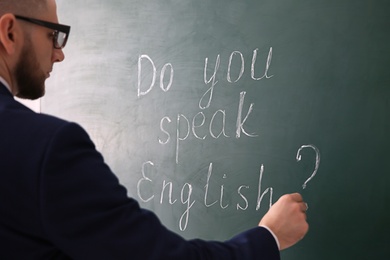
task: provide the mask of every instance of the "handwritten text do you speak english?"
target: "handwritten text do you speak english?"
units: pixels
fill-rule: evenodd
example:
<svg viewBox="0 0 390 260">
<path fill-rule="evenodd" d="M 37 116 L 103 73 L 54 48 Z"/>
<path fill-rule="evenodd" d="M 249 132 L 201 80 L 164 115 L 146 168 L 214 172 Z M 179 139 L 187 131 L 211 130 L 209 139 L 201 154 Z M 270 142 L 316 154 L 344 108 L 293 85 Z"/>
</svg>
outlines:
<svg viewBox="0 0 390 260">
<path fill-rule="evenodd" d="M 217 110 L 210 118 L 206 118 L 205 110 L 209 108 L 214 97 L 214 90 L 218 83 L 217 75 L 221 64 L 221 57 L 219 53 L 216 57 L 213 73 L 207 73 L 209 68 L 209 58 L 205 58 L 204 67 L 204 83 L 207 87 L 198 104 L 200 112 L 190 119 L 185 115 L 179 113 L 175 119 L 165 115 L 160 121 L 160 130 L 163 137 L 158 139 L 159 144 L 166 145 L 171 143 L 175 144 L 175 163 L 180 164 L 180 150 L 182 143 L 192 135 L 195 138 L 201 140 L 225 138 L 229 138 L 226 132 L 226 110 L 222 109 Z M 185 208 L 179 220 L 179 227 L 181 231 L 185 231 L 189 223 L 191 209 L 195 203 L 201 203 L 206 207 L 219 207 L 223 209 L 234 207 L 238 210 L 244 211 L 249 208 L 250 204 L 246 195 L 251 186 L 246 184 L 238 185 L 236 192 L 239 201 L 234 205 L 229 205 L 224 199 L 226 193 L 233 194 L 234 192 L 225 190 L 225 185 L 220 185 L 219 199 L 214 200 L 209 199 L 209 192 L 214 188 L 209 184 L 213 174 L 213 163 L 210 161 L 207 173 L 207 180 L 202 187 L 203 201 L 197 201 L 192 198 L 194 186 L 190 183 L 184 183 L 181 189 L 180 198 L 173 199 L 173 183 L 166 180 L 159 183 L 147 174 L 151 167 L 157 167 L 153 161 L 145 161 L 141 167 L 142 175 L 137 184 L 137 193 L 140 200 L 146 203 L 152 200 L 159 200 L 160 205 L 166 202 L 172 205 L 181 203 Z M 138 57 L 138 98 L 144 98 L 155 88 L 159 88 L 164 92 L 169 92 L 174 81 L 174 66 L 170 63 L 166 63 L 162 68 L 159 74 L 159 83 L 156 83 L 158 72 L 154 62 L 150 56 L 143 54 Z M 235 138 L 239 139 L 244 135 L 250 138 L 258 138 L 257 133 L 248 133 L 245 127 L 245 123 L 251 121 L 251 114 L 255 108 L 255 103 L 245 106 L 246 91 L 242 91 L 239 96 L 239 100 L 235 128 Z M 232 51 L 227 67 L 226 80 L 230 83 L 237 83 L 244 76 L 246 61 L 241 51 Z M 272 61 L 273 48 L 271 46 L 261 72 L 256 71 L 256 66 L 258 54 L 258 49 L 254 50 L 251 62 L 250 71 L 251 80 L 257 81 L 270 79 L 274 76 L 269 73 Z M 269 193 L 269 207 L 272 206 L 273 187 L 262 188 L 262 182 L 265 166 L 260 164 L 257 192 L 256 210 L 259 210 L 265 195 Z M 320 153 L 317 147 L 311 144 L 300 146 L 295 157 L 298 163 L 301 159 L 301 151 L 308 148 L 314 150 L 316 156 L 313 172 L 301 187 L 305 188 L 307 184 L 317 173 L 320 162 Z M 162 187 L 159 196 L 146 192 L 157 185 Z M 152 75 L 150 83 L 142 82 L 144 72 Z M 176 124 L 176 132 L 170 133 L 167 129 L 169 124 Z M 238 73 L 233 73 L 231 68 L 240 68 Z M 248 107 L 248 109 L 244 111 L 244 107 Z M 203 129 L 207 129 L 207 135 Z M 146 66 L 149 70 L 145 71 Z M 237 75 L 233 78 L 232 74 Z M 164 198 L 166 194 L 168 198 Z"/>
</svg>

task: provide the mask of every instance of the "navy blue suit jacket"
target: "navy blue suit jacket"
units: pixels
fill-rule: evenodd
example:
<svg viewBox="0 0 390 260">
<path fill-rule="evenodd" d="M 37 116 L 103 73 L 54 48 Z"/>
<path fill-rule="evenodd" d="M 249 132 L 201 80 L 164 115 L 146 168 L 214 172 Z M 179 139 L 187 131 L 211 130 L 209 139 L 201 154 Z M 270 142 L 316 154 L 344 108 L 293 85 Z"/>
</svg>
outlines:
<svg viewBox="0 0 390 260">
<path fill-rule="evenodd" d="M 279 259 L 279 253 L 274 238 L 266 229 L 257 227 L 241 234 L 226 242 L 207 242 L 200 240 L 185 240 L 176 234 L 166 229 L 152 212 L 140 208 L 135 200 L 127 197 L 127 192 L 106 164 L 87 134 L 80 126 L 54 117 L 35 113 L 14 100 L 8 90 L 0 83 L 0 259 L 184 259 Z"/>
</svg>

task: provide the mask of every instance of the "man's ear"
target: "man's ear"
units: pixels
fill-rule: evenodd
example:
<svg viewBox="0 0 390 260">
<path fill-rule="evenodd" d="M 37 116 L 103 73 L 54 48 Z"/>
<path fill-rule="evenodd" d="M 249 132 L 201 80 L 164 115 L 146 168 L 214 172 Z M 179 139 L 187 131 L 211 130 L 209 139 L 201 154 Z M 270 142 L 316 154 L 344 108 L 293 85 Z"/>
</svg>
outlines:
<svg viewBox="0 0 390 260">
<path fill-rule="evenodd" d="M 16 50 L 16 41 L 18 37 L 18 30 L 15 16 L 12 14 L 6 14 L 0 17 L 0 42 L 5 52 L 10 55 L 14 54 Z"/>
</svg>

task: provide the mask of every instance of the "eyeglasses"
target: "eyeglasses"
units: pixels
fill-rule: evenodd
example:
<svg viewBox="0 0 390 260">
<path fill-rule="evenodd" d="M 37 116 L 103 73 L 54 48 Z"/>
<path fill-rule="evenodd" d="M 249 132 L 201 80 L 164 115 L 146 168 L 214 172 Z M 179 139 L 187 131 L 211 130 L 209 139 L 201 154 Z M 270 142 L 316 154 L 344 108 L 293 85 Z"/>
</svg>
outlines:
<svg viewBox="0 0 390 260">
<path fill-rule="evenodd" d="M 64 48 L 67 42 L 71 26 L 59 24 L 36 19 L 26 17 L 18 15 L 15 15 L 15 18 L 22 20 L 41 26 L 54 30 L 53 37 L 53 42 L 54 48 L 59 49 L 60 49 Z"/>
</svg>

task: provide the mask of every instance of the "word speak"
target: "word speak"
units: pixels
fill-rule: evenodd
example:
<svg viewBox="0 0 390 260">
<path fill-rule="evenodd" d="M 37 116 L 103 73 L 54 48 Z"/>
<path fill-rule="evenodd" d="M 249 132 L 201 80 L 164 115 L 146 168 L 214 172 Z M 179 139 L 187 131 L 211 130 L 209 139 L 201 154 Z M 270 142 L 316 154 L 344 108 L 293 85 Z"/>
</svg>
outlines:
<svg viewBox="0 0 390 260">
<path fill-rule="evenodd" d="M 173 134 L 167 130 L 167 126 L 173 123 L 171 118 L 168 116 L 163 117 L 160 122 L 160 129 L 163 134 L 163 137 L 159 138 L 159 143 L 163 145 L 170 143 L 173 135 L 176 144 L 175 151 L 175 156 L 176 164 L 179 164 L 179 159 L 180 143 L 188 139 L 191 133 L 197 140 L 204 140 L 209 137 L 209 138 L 218 139 L 222 137 L 228 138 L 231 137 L 227 134 L 226 125 L 226 121 L 227 115 L 225 109 L 218 109 L 211 117 L 207 119 L 205 113 L 202 111 L 198 112 L 191 120 L 186 116 L 179 113 L 176 119 L 176 130 Z M 252 102 L 244 115 L 243 110 L 246 92 L 242 91 L 240 94 L 236 120 L 235 125 L 235 138 L 240 138 L 242 134 L 243 134 L 249 137 L 257 137 L 256 133 L 248 133 L 244 126 L 249 117 L 252 112 L 254 104 Z M 207 129 L 208 134 L 204 133 L 204 129 Z"/>
</svg>

